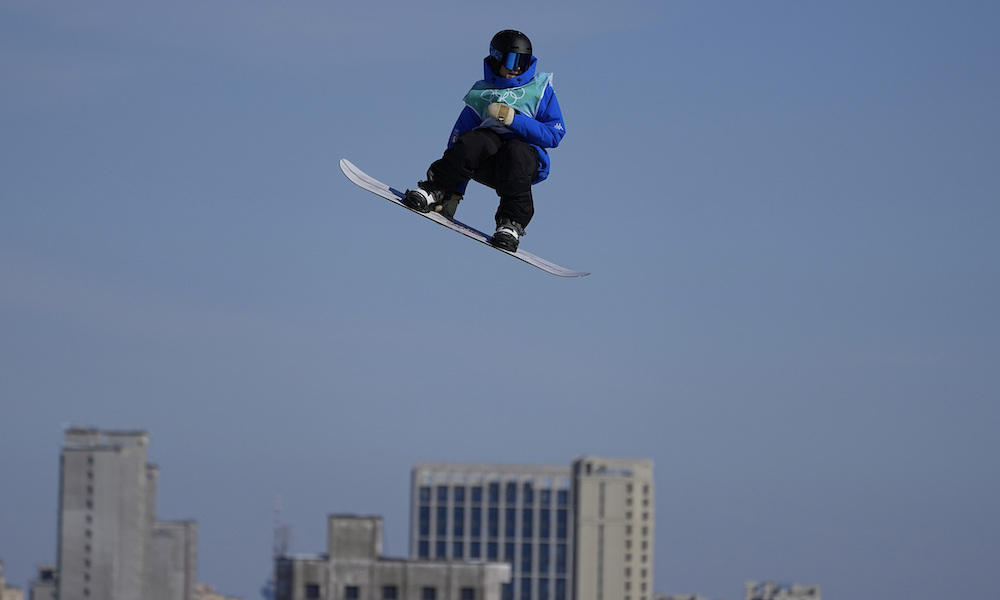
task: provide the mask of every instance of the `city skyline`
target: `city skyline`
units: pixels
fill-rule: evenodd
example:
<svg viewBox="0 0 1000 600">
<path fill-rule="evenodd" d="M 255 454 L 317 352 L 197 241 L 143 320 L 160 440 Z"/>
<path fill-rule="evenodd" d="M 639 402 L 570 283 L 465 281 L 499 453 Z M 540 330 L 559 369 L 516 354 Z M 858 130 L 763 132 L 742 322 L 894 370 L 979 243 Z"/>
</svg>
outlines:
<svg viewBox="0 0 1000 600">
<path fill-rule="evenodd" d="M 627 600 L 651 598 L 655 590 L 647 586 L 648 548 L 655 519 L 651 518 L 652 462 L 644 460 L 583 456 L 566 466 L 465 463 L 417 463 L 410 475 L 410 561 L 488 561 L 509 563 L 513 573 L 498 600 L 561 600 L 603 598 L 603 582 L 595 584 L 589 573 L 596 572 L 598 583 L 606 578 L 604 564 Z M 140 429 L 112 430 L 67 425 L 61 449 L 58 547 L 55 573 L 56 591 L 65 600 L 85 600 L 91 597 L 178 600 L 191 599 L 197 586 L 198 520 L 162 521 L 155 517 L 160 466 L 146 461 L 151 434 Z M 639 523 L 642 532 L 641 589 L 631 593 L 631 576 L 622 578 L 621 573 L 631 573 L 633 489 L 643 498 Z M 286 559 L 279 499 L 275 505 L 274 560 Z M 605 557 L 604 529 L 619 544 Z M 379 516 L 377 549 L 366 553 L 382 558 L 382 528 Z M 575 581 L 580 561 L 586 565 L 587 578 Z M 596 547 L 591 551 L 582 551 L 577 536 Z M 328 557 L 336 552 L 330 532 Z M 618 489 L 605 490 L 609 481 Z"/>
</svg>

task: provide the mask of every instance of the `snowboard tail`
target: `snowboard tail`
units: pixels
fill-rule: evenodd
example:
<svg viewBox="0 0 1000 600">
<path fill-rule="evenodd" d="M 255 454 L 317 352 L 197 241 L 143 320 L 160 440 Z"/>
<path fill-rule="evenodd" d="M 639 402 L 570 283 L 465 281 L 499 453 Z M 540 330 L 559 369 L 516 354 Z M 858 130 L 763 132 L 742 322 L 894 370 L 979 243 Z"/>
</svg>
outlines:
<svg viewBox="0 0 1000 600">
<path fill-rule="evenodd" d="M 421 213 L 406 206 L 403 202 L 404 193 L 377 180 L 362 171 L 346 159 L 340 159 L 340 165 L 341 169 L 350 181 L 362 188 L 412 212 L 506 254 L 512 256 L 548 273 L 563 277 L 583 277 L 590 273 L 571 270 L 534 255 L 519 248 L 514 252 L 493 246 L 491 242 L 491 236 L 456 220 L 450 219 L 436 212 Z"/>
</svg>

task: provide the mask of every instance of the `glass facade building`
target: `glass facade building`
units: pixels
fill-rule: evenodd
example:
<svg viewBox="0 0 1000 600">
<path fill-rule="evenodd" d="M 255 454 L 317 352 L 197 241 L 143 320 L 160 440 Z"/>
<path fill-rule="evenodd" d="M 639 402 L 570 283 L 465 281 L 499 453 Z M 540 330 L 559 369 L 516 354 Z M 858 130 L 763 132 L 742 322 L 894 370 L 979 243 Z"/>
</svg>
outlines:
<svg viewBox="0 0 1000 600">
<path fill-rule="evenodd" d="M 567 466 L 486 465 L 438 463 L 415 465 L 412 475 L 410 555 L 415 559 L 451 561 L 503 561 L 512 566 L 512 581 L 503 587 L 503 600 L 570 600 L 573 596 L 573 516 L 571 469 Z"/>
</svg>

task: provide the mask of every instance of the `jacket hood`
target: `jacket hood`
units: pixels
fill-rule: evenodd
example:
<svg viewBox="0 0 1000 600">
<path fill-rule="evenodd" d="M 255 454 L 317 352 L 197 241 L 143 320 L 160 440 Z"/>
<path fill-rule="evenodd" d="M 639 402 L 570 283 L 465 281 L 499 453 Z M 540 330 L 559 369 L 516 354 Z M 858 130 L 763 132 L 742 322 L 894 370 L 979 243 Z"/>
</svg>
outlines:
<svg viewBox="0 0 1000 600">
<path fill-rule="evenodd" d="M 530 63 L 525 72 L 514 78 L 507 79 L 494 73 L 491 64 L 491 57 L 484 58 L 484 79 L 489 85 L 495 89 L 505 89 L 509 88 L 520 87 L 528 83 L 534 77 L 537 63 L 537 58 L 532 56 Z"/>
</svg>

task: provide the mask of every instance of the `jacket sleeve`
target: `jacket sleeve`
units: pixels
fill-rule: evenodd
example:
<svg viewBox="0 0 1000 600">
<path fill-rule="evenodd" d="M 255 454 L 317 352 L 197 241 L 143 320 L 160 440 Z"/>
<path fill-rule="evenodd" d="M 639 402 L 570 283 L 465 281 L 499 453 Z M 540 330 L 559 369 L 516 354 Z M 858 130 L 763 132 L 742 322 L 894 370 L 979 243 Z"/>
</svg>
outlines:
<svg viewBox="0 0 1000 600">
<path fill-rule="evenodd" d="M 542 148 L 556 148 L 565 134 L 565 128 L 562 114 L 559 104 L 552 87 L 548 86 L 545 90 L 537 114 L 534 119 L 521 116 L 515 117 L 509 128 L 514 133 L 527 142 Z"/>
<path fill-rule="evenodd" d="M 454 126 L 448 141 L 447 147 L 452 148 L 460 136 L 464 133 L 479 126 L 483 122 L 474 109 L 466 105 L 461 113 Z"/>
</svg>

